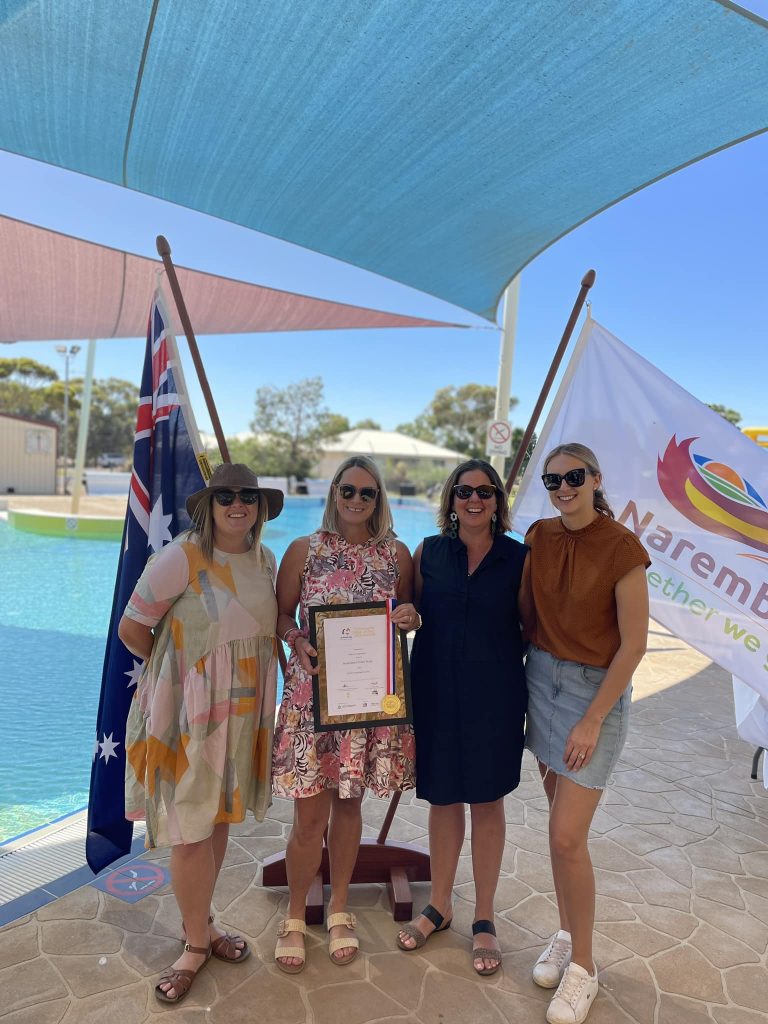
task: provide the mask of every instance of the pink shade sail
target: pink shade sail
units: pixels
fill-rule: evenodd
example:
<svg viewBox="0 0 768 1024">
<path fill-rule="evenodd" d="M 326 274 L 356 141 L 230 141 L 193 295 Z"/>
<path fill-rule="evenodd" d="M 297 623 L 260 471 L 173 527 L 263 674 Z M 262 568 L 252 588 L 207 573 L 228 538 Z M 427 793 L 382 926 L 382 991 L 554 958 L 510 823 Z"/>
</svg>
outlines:
<svg viewBox="0 0 768 1024">
<path fill-rule="evenodd" d="M 4 217 L 0 217 L 0 342 L 132 337 L 145 336 L 149 307 L 160 262 Z M 177 275 L 196 334 L 219 334 L 369 328 L 465 326 L 318 299 L 180 267 Z"/>
</svg>

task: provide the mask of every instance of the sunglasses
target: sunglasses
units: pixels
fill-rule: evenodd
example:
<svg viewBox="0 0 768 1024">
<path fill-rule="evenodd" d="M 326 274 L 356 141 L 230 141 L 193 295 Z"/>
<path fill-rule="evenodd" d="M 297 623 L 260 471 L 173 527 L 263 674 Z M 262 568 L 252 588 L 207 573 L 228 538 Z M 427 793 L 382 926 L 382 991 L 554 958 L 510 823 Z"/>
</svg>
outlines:
<svg viewBox="0 0 768 1024">
<path fill-rule="evenodd" d="M 259 497 L 259 493 L 258 489 L 245 488 L 238 491 L 227 489 L 218 490 L 213 493 L 214 500 L 221 506 L 227 507 L 232 505 L 236 498 L 239 498 L 242 503 L 246 505 L 252 505 L 258 502 Z"/>
<path fill-rule="evenodd" d="M 375 501 L 378 494 L 377 488 L 373 487 L 366 487 L 358 488 L 350 484 L 340 484 L 338 487 L 338 492 L 342 499 L 346 501 L 352 500 L 355 496 L 359 494 L 361 499 L 364 503 L 370 503 Z"/>
<path fill-rule="evenodd" d="M 497 493 L 495 486 L 489 485 L 483 485 L 476 487 L 464 484 L 456 484 L 453 488 L 453 492 L 456 497 L 462 500 L 469 500 L 474 492 L 480 500 L 489 500 L 495 497 Z"/>
<path fill-rule="evenodd" d="M 546 473 L 542 475 L 542 480 L 547 491 L 555 491 L 559 489 L 564 480 L 571 487 L 580 487 L 585 483 L 586 473 L 586 469 L 582 468 L 577 468 L 569 471 L 564 474 L 552 473 Z"/>
</svg>

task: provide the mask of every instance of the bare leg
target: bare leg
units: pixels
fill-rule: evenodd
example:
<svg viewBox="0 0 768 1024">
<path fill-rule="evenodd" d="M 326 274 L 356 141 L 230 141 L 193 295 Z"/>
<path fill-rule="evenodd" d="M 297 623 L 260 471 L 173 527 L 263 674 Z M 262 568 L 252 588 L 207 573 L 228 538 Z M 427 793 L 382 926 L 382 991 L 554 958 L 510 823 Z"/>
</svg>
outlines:
<svg viewBox="0 0 768 1024">
<path fill-rule="evenodd" d="M 566 909 L 565 902 L 562 896 L 555 859 L 550 850 L 554 885 L 560 922 L 560 929 L 570 933 L 570 929 Z M 538 763 L 551 814 L 554 801 L 558 777 L 555 773 L 545 765 Z"/>
<path fill-rule="evenodd" d="M 431 885 L 430 902 L 440 914 L 449 919 L 452 905 L 452 891 L 458 862 L 465 833 L 465 806 L 462 802 L 448 805 L 430 805 L 429 822 L 429 843 L 432 881 Z M 420 915 L 412 923 L 426 936 L 434 930 L 434 923 Z M 415 948 L 415 940 L 401 931 L 399 936 L 402 943 L 409 948 Z"/>
<path fill-rule="evenodd" d="M 565 920 L 569 922 L 572 941 L 572 961 L 591 973 L 594 969 L 592 949 L 595 909 L 595 888 L 594 873 L 588 849 L 588 835 L 591 822 L 602 795 L 602 790 L 587 789 L 562 776 L 558 776 L 550 816 L 550 849 L 554 874 L 558 887 L 558 898 L 562 903 Z"/>
<path fill-rule="evenodd" d="M 473 872 L 476 895 L 475 920 L 494 920 L 494 899 L 499 877 L 504 848 L 506 828 L 503 797 L 495 801 L 470 805 L 472 825 L 472 852 Z M 482 947 L 500 949 L 496 937 L 484 932 L 473 937 L 473 948 Z M 477 970 L 493 967 L 495 962 L 479 957 L 473 962 Z"/>
<path fill-rule="evenodd" d="M 332 793 L 329 834 L 328 838 L 331 891 L 328 909 L 328 914 L 342 913 L 346 910 L 350 880 L 357 860 L 362 830 L 361 798 L 340 798 L 337 790 Z M 343 947 L 336 950 L 332 955 L 335 960 L 344 961 L 357 954 L 355 947 Z M 331 928 L 330 939 L 346 938 L 349 934 L 348 929 L 342 926 Z"/>
<path fill-rule="evenodd" d="M 212 836 L 198 843 L 177 845 L 171 849 L 170 867 L 174 894 L 184 922 L 188 945 L 207 949 L 210 943 L 208 921 L 209 912 L 215 880 L 215 867 Z M 205 960 L 204 955 L 185 951 L 173 964 L 173 969 L 197 970 Z M 172 998 L 177 994 L 171 983 L 162 983 L 161 988 Z"/>
<path fill-rule="evenodd" d="M 212 841 L 215 871 L 214 880 L 214 889 L 220 873 L 223 861 L 226 855 L 229 836 L 229 823 L 219 823 L 214 826 Z M 226 933 L 211 922 L 209 928 L 211 942 L 215 940 Z M 245 941 L 239 937 L 234 946 L 241 951 L 245 948 Z M 211 907 L 209 916 L 213 916 L 213 908 Z"/>
<path fill-rule="evenodd" d="M 286 851 L 286 864 L 289 892 L 288 918 L 304 920 L 306 912 L 306 899 L 311 884 L 320 866 L 322 854 L 323 835 L 328 822 L 331 803 L 332 791 L 326 790 L 312 797 L 294 799 L 294 820 Z M 300 933 L 290 933 L 278 940 L 277 948 L 294 946 L 304 941 Z M 298 966 L 301 961 L 293 957 L 279 958 L 287 965 Z"/>
</svg>

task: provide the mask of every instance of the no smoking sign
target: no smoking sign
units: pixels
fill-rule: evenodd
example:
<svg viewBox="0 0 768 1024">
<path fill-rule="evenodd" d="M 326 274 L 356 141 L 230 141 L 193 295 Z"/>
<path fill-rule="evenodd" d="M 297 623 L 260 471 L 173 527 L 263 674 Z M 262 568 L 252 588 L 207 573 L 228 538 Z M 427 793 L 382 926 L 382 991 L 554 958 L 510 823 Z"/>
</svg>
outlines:
<svg viewBox="0 0 768 1024">
<path fill-rule="evenodd" d="M 488 423 L 486 435 L 486 456 L 492 456 L 496 455 L 509 456 L 511 453 L 512 427 L 508 421 L 494 421 Z"/>
</svg>

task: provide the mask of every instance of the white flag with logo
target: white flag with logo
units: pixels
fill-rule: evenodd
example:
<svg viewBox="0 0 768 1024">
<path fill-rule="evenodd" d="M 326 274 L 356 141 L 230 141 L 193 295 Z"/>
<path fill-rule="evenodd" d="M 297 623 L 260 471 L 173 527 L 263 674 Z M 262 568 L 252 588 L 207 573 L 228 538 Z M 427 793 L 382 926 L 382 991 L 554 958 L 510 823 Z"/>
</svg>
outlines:
<svg viewBox="0 0 768 1024">
<path fill-rule="evenodd" d="M 594 450 L 602 467 L 606 496 L 618 520 L 638 535 L 653 562 L 647 573 L 652 617 L 768 699 L 768 450 L 764 450 L 592 320 L 587 320 L 513 505 L 513 527 L 523 534 L 533 521 L 556 514 L 541 483 L 542 461 L 549 450 L 560 443 L 582 442 Z"/>
</svg>

